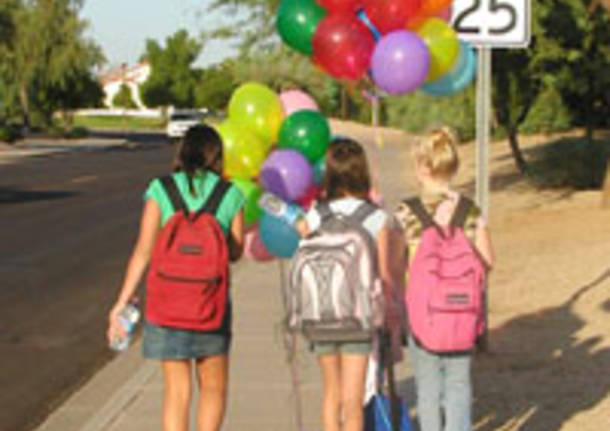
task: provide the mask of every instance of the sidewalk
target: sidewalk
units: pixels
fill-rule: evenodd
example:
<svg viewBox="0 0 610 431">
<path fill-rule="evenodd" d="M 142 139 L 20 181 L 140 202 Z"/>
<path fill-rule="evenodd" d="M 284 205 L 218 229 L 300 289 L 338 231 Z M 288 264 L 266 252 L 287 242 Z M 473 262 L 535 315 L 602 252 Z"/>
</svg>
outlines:
<svg viewBox="0 0 610 431">
<path fill-rule="evenodd" d="M 257 264 L 243 261 L 234 272 L 233 292 L 235 315 L 234 325 L 235 333 L 231 362 L 229 404 L 223 431 L 281 431 L 296 430 L 294 398 L 292 394 L 291 376 L 279 327 L 282 311 L 279 287 L 279 262 Z M 162 375 L 157 362 L 142 360 L 140 352 L 140 343 L 136 343 L 127 353 L 118 356 L 42 424 L 36 431 L 147 431 L 161 429 L 160 421 L 162 394 Z M 321 395 L 319 373 L 314 356 L 302 345 L 298 354 L 304 424 L 307 431 L 320 430 L 320 409 Z M 406 367 L 400 366 L 396 369 L 402 376 Z"/>
</svg>

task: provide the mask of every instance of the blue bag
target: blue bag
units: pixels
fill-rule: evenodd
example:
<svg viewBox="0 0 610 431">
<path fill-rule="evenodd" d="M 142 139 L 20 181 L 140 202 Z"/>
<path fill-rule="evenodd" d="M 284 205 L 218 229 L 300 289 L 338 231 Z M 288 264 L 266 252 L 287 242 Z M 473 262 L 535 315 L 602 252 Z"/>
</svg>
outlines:
<svg viewBox="0 0 610 431">
<path fill-rule="evenodd" d="M 387 331 L 380 331 L 378 371 L 377 369 L 377 392 L 365 406 L 364 419 L 364 431 L 412 431 L 411 421 L 406 403 L 397 394 L 395 388 L 393 365 L 389 359 L 390 340 Z M 383 395 L 384 368 L 387 373 L 389 396 Z"/>
</svg>

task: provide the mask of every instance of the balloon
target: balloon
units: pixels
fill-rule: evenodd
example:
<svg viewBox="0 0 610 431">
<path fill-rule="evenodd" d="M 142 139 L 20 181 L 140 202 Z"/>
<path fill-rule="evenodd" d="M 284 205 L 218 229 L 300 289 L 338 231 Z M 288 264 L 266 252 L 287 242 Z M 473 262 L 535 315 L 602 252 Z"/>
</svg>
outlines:
<svg viewBox="0 0 610 431">
<path fill-rule="evenodd" d="M 221 123 L 217 128 L 223 142 L 223 157 L 224 173 L 227 177 L 247 179 L 256 177 L 260 171 L 265 159 L 267 153 L 265 143 L 252 132 L 233 120 L 229 119 Z"/>
<path fill-rule="evenodd" d="M 321 188 L 314 184 L 309 189 L 297 202 L 305 211 L 309 210 L 318 198 L 321 192 Z"/>
<path fill-rule="evenodd" d="M 363 0 L 317 0 L 317 3 L 321 5 L 325 9 L 329 12 L 335 12 L 348 14 L 349 13 L 353 13 L 362 6 Z"/>
<path fill-rule="evenodd" d="M 447 74 L 437 81 L 426 83 L 421 87 L 425 93 L 436 96 L 447 96 L 461 91 L 467 88 L 472 82 L 476 74 L 477 64 L 475 51 L 470 44 L 464 41 L 460 41 L 460 54 L 454 68 Z"/>
<path fill-rule="evenodd" d="M 404 29 L 410 17 L 415 16 L 421 6 L 421 0 L 365 0 L 364 4 L 364 8 L 369 19 L 383 35 L 395 30 Z"/>
<path fill-rule="evenodd" d="M 291 226 L 282 220 L 272 216 L 265 212 L 260 220 L 259 226 L 261 239 L 267 251 L 272 254 L 281 258 L 289 258 L 293 256 L 298 246 L 300 238 L 298 233 L 293 226 Z"/>
<path fill-rule="evenodd" d="M 234 92 L 229 103 L 229 118 L 240 123 L 254 132 L 267 144 L 267 150 L 269 150 L 272 144 L 276 142 L 278 133 L 283 119 L 283 112 L 281 103 L 278 96 L 268 87 L 258 83 L 251 82 L 242 85 Z"/>
<path fill-rule="evenodd" d="M 316 111 L 320 110 L 316 102 L 311 96 L 304 92 L 299 90 L 290 90 L 280 94 L 280 100 L 282 104 L 285 117 L 288 116 L 297 111 L 305 109 Z"/>
<path fill-rule="evenodd" d="M 244 208 L 245 225 L 248 226 L 256 222 L 262 214 L 262 211 L 258 204 L 258 201 L 262 193 L 262 188 L 252 181 L 240 179 L 231 180 L 235 186 L 237 186 L 244 196 L 246 200 Z"/>
<path fill-rule="evenodd" d="M 244 254 L 247 259 L 259 262 L 267 262 L 273 260 L 274 256 L 268 252 L 263 243 L 260 234 L 259 226 L 255 225 L 246 230 L 244 238 Z"/>
<path fill-rule="evenodd" d="M 420 10 L 418 14 L 414 17 L 410 18 L 407 24 L 407 29 L 415 31 L 428 19 L 432 17 L 438 18 L 448 23 L 451 21 L 452 13 L 452 6 L 450 3 L 448 6 L 435 13 L 430 14 L 424 13 Z"/>
<path fill-rule="evenodd" d="M 417 32 L 424 40 L 430 52 L 430 70 L 428 76 L 427 81 L 435 81 L 447 73 L 454 65 L 459 54 L 460 45 L 456 33 L 450 25 L 438 18 L 429 18 L 418 28 Z"/>
<path fill-rule="evenodd" d="M 295 149 L 305 156 L 310 162 L 314 162 L 324 155 L 330 142 L 331 132 L 328 122 L 325 117 L 318 112 L 309 110 L 302 110 L 294 113 L 284 121 L 280 130 L 279 139 L 279 147 Z"/>
<path fill-rule="evenodd" d="M 430 56 L 427 46 L 417 34 L 403 30 L 393 32 L 383 37 L 378 43 L 372 56 L 372 77 L 378 87 L 391 94 L 406 94 L 414 91 L 425 82 L 429 72 L 430 62 Z"/>
<path fill-rule="evenodd" d="M 332 14 L 321 21 L 314 35 L 313 42 L 313 60 L 321 66 L 329 74 L 337 79 L 356 80 L 364 76 L 369 66 L 371 57 L 375 44 L 374 37 L 365 25 L 354 15 Z"/>
<path fill-rule="evenodd" d="M 319 6 L 314 0 L 283 0 L 278 8 L 277 23 L 277 29 L 283 41 L 289 46 L 300 53 L 311 56 L 313 51 L 312 44 L 312 39 L 315 31 L 319 23 L 326 15 L 326 11 Z"/>
<path fill-rule="evenodd" d="M 275 150 L 268 158 L 265 162 L 261 171 L 260 178 L 264 188 L 285 200 L 291 201 L 295 201 L 302 197 L 307 191 L 313 181 L 313 176 L 312 169 L 305 157 L 295 150 Z"/>
<path fill-rule="evenodd" d="M 326 169 L 326 157 L 324 156 L 318 161 L 314 164 L 313 169 L 314 183 L 318 185 L 321 185 L 323 181 Z"/>
<path fill-rule="evenodd" d="M 423 16 L 432 16 L 437 14 L 447 8 L 451 6 L 453 0 L 423 0 L 419 14 Z"/>
</svg>

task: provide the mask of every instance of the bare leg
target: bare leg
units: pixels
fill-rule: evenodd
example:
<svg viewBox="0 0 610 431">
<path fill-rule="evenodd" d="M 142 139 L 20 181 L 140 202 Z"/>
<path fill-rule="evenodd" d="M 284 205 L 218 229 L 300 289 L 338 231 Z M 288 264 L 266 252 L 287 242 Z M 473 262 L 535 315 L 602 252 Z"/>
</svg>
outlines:
<svg viewBox="0 0 610 431">
<path fill-rule="evenodd" d="M 198 431 L 218 431 L 222 424 L 226 408 L 226 403 L 228 388 L 228 379 L 229 359 L 229 355 L 219 355 L 199 359 L 197 362 L 197 372 L 200 391 L 200 397 L 198 407 Z"/>
<path fill-rule="evenodd" d="M 340 360 L 338 354 L 331 354 L 327 355 L 322 355 L 317 358 L 322 372 L 323 384 L 322 419 L 324 431 L 340 431 L 340 388 L 341 384 L 340 379 Z"/>
<path fill-rule="evenodd" d="M 189 411 L 191 392 L 191 364 L 189 360 L 166 360 L 162 362 L 165 389 L 163 403 L 163 431 L 188 431 Z"/>
<path fill-rule="evenodd" d="M 344 422 L 343 431 L 362 431 L 364 426 L 363 407 L 366 373 L 367 369 L 368 359 L 368 355 L 350 354 L 341 354 L 341 398 L 343 409 Z"/>
</svg>

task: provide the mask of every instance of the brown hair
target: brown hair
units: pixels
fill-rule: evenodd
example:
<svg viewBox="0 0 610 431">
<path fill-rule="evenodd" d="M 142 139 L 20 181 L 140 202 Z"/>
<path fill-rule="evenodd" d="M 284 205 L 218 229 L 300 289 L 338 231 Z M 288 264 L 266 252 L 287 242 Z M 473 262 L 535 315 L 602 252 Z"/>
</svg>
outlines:
<svg viewBox="0 0 610 431">
<path fill-rule="evenodd" d="M 188 129 L 183 139 L 181 140 L 173 166 L 175 172 L 180 171 L 185 172 L 188 178 L 189 188 L 193 195 L 194 191 L 192 180 L 197 171 L 211 171 L 220 176 L 222 173 L 223 150 L 221 137 L 218 134 L 212 127 L 205 125 L 196 125 Z"/>
<path fill-rule="evenodd" d="M 433 177 L 447 180 L 454 176 L 457 172 L 459 167 L 459 159 L 457 149 L 457 140 L 454 132 L 449 127 L 442 127 L 431 131 L 419 142 L 415 150 L 416 162 L 428 167 Z"/>
<path fill-rule="evenodd" d="M 348 138 L 339 138 L 332 141 L 328 149 L 326 156 L 326 171 L 324 177 L 323 184 L 326 200 L 333 200 L 343 197 L 347 194 L 362 199 L 368 199 L 371 183 L 367 160 L 365 153 L 361 145 L 357 142 Z"/>
</svg>

